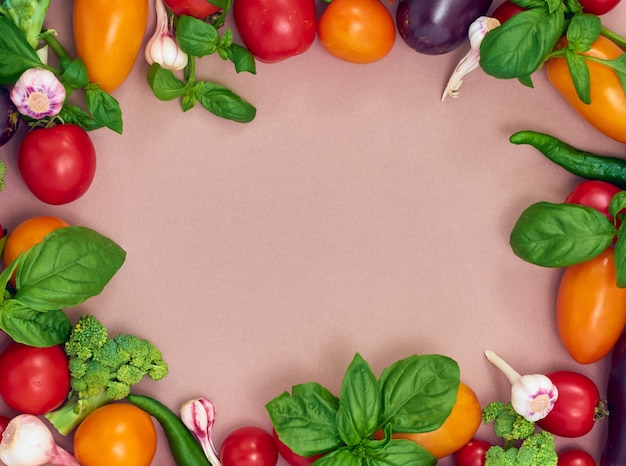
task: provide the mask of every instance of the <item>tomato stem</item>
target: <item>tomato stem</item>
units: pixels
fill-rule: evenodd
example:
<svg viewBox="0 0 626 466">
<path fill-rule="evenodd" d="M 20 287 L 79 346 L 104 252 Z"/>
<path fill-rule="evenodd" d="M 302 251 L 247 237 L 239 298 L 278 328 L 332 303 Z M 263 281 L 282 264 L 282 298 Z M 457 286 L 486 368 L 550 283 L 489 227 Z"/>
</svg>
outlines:
<svg viewBox="0 0 626 466">
<path fill-rule="evenodd" d="M 609 39 L 614 42 L 623 49 L 626 48 L 626 38 L 609 29 L 602 25 L 601 30 L 601 34 Z"/>
</svg>

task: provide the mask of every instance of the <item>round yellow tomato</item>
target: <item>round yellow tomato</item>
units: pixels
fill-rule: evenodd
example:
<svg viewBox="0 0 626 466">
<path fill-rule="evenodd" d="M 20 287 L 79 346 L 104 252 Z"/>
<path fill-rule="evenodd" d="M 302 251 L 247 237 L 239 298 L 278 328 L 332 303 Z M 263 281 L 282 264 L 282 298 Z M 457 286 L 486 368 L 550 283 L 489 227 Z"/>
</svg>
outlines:
<svg viewBox="0 0 626 466">
<path fill-rule="evenodd" d="M 470 441 L 480 427 L 482 420 L 482 409 L 478 398 L 474 391 L 467 385 L 461 382 L 457 394 L 457 400 L 449 416 L 440 428 L 430 432 L 418 433 L 394 433 L 391 437 L 411 440 L 422 446 L 434 456 L 439 459 L 454 453 Z"/>
<path fill-rule="evenodd" d="M 46 235 L 56 229 L 69 226 L 69 224 L 60 218 L 49 216 L 38 216 L 27 219 L 10 232 L 7 237 L 3 254 L 3 262 L 5 267 L 15 260 L 19 254 L 27 250 L 34 245 L 41 242 Z"/>
<path fill-rule="evenodd" d="M 156 432 L 152 419 L 146 412 L 134 405 L 122 402 L 105 405 L 97 409 L 87 416 L 75 431 L 74 440 L 74 453 L 81 466 L 149 466 L 155 456 L 157 439 Z"/>
</svg>

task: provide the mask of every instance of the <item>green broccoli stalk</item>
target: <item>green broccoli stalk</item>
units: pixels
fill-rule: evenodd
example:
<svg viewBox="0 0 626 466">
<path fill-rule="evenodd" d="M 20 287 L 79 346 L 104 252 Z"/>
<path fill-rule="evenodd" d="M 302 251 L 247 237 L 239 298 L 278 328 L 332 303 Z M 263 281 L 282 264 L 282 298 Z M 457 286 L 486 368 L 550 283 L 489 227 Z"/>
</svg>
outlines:
<svg viewBox="0 0 626 466">
<path fill-rule="evenodd" d="M 62 435 L 67 435 L 86 417 L 97 408 L 113 401 L 124 399 L 129 395 L 131 387 L 140 382 L 145 375 L 154 380 L 160 380 L 168 374 L 168 367 L 158 349 L 149 342 L 132 335 L 120 334 L 113 338 L 109 337 L 106 327 L 93 316 L 83 314 L 73 328 L 65 345 L 71 379 L 71 389 L 68 395 L 68 400 L 56 410 L 44 415 Z"/>
<path fill-rule="evenodd" d="M 527 420 L 516 412 L 510 403 L 506 404 L 497 401 L 489 404 L 483 409 L 483 421 L 486 425 L 493 422 L 494 434 L 503 439 L 503 446 L 493 445 L 486 453 L 484 466 L 557 466 L 558 460 L 553 434 L 542 430 L 536 432 L 534 423 Z"/>
<path fill-rule="evenodd" d="M 50 0 L 4 0 L 0 6 L 0 14 L 9 17 L 14 24 L 23 32 L 26 38 L 33 49 L 37 50 L 39 41 L 42 37 L 42 32 L 43 24 L 49 8 Z"/>
</svg>

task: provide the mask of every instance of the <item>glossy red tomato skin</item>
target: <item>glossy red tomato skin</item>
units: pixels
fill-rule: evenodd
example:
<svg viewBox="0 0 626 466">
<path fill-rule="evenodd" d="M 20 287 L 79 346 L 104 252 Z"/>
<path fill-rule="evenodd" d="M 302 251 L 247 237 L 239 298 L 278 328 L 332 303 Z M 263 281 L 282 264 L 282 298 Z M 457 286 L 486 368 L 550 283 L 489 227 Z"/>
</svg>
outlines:
<svg viewBox="0 0 626 466">
<path fill-rule="evenodd" d="M 512 17 L 521 12 L 526 10 L 524 8 L 514 3 L 510 0 L 506 0 L 500 4 L 489 16 L 496 18 L 502 24 Z"/>
<path fill-rule="evenodd" d="M 220 450 L 220 459 L 223 466 L 275 466 L 278 461 L 278 450 L 272 435 L 263 429 L 255 426 L 246 426 L 237 429 L 228 434 L 222 443 Z"/>
<path fill-rule="evenodd" d="M 489 442 L 482 439 L 473 439 L 456 452 L 454 454 L 454 462 L 455 466 L 484 466 L 486 451 L 493 445 Z"/>
<path fill-rule="evenodd" d="M 546 374 L 558 389 L 558 397 L 552 410 L 546 417 L 536 423 L 539 427 L 557 436 L 569 438 L 581 437 L 590 432 L 595 424 L 596 410 L 600 403 L 600 393 L 595 383 L 588 377 L 580 373 L 569 371 L 558 371 Z"/>
<path fill-rule="evenodd" d="M 14 342 L 10 342 L 0 355 L 0 395 L 9 407 L 21 413 L 37 415 L 44 414 L 58 407 L 66 400 L 70 387 L 70 377 L 66 356 L 61 346 L 55 346 L 44 348 L 37 348 Z"/>
<path fill-rule="evenodd" d="M 566 197 L 564 202 L 567 203 L 583 205 L 594 208 L 611 220 L 612 219 L 609 213 L 609 205 L 614 195 L 621 191 L 620 188 L 610 183 L 598 180 L 587 180 L 578 184 L 570 194 Z"/>
<path fill-rule="evenodd" d="M 203 20 L 221 10 L 220 8 L 212 4 L 206 0 L 164 0 L 165 5 L 177 16 L 184 15 Z"/>
<path fill-rule="evenodd" d="M 87 192 L 95 176 L 96 164 L 96 155 L 94 146 L 89 136 L 85 130 L 76 125 L 70 124 L 62 124 L 51 127 L 34 129 L 25 136 L 19 148 L 18 165 L 22 178 L 27 186 L 38 199 L 48 204 L 59 205 L 75 201 Z"/>
<path fill-rule="evenodd" d="M 597 15 L 603 15 L 609 12 L 615 8 L 619 4 L 621 0 L 579 0 L 584 12 Z"/>
<path fill-rule="evenodd" d="M 311 465 L 314 461 L 322 455 L 315 455 L 311 457 L 306 457 L 299 455 L 295 453 L 285 444 L 281 441 L 275 429 L 274 428 L 272 433 L 277 449 L 281 457 L 291 466 L 307 466 Z"/>
<path fill-rule="evenodd" d="M 317 14 L 314 0 L 235 0 L 232 9 L 233 16 L 240 38 L 248 50 L 259 60 L 266 63 L 275 63 L 306 52 L 315 40 L 317 24 Z"/>
<path fill-rule="evenodd" d="M 557 466 L 596 466 L 596 463 L 593 457 L 587 452 L 583 450 L 574 449 L 570 449 L 565 451 L 558 454 L 558 461 Z"/>
</svg>

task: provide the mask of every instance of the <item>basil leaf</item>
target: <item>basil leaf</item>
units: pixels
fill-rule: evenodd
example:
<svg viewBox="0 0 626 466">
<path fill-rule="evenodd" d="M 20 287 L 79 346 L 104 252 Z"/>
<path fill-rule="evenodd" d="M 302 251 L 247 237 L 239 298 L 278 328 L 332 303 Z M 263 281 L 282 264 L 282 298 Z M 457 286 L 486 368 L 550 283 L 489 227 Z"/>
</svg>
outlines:
<svg viewBox="0 0 626 466">
<path fill-rule="evenodd" d="M 176 29 L 176 38 L 181 50 L 189 55 L 197 57 L 202 57 L 214 53 L 218 48 L 220 40 L 218 31 L 215 26 L 204 21 L 185 15 L 180 15 Z"/>
<path fill-rule="evenodd" d="M 123 127 L 122 116 L 120 106 L 117 100 L 103 90 L 97 85 L 87 85 L 85 96 L 87 108 L 97 122 L 122 135 Z"/>
<path fill-rule="evenodd" d="M 172 71 L 164 69 L 157 63 L 153 63 L 148 70 L 147 77 L 148 83 L 154 94 L 158 99 L 164 101 L 173 100 L 184 95 L 186 91 L 186 87 L 185 83 L 177 78 Z"/>
<path fill-rule="evenodd" d="M 626 94 L 626 52 L 617 58 L 612 60 L 604 60 L 591 57 L 585 57 L 589 60 L 595 61 L 607 66 L 613 70 L 617 75 L 619 79 L 625 94 Z"/>
<path fill-rule="evenodd" d="M 337 424 L 340 437 L 349 446 L 359 445 L 362 439 L 369 437 L 376 431 L 381 408 L 381 396 L 377 380 L 368 363 L 357 353 L 348 367 L 344 376 L 341 388 L 339 410 L 337 414 Z"/>
<path fill-rule="evenodd" d="M 566 51 L 565 56 L 566 60 L 571 77 L 579 99 L 586 104 L 591 104 L 590 87 L 590 73 L 585 58 L 577 53 L 572 51 Z"/>
<path fill-rule="evenodd" d="M 88 131 L 98 129 L 103 127 L 103 125 L 94 120 L 89 114 L 79 107 L 71 104 L 65 103 L 62 108 L 59 117 L 66 123 L 72 123 L 77 125 Z"/>
<path fill-rule="evenodd" d="M 335 423 L 339 406 L 339 400 L 323 386 L 313 382 L 292 386 L 292 394 L 285 392 L 267 403 L 266 407 L 273 425 L 281 441 L 299 455 L 308 456 L 333 450 L 343 445 Z"/>
<path fill-rule="evenodd" d="M 524 260 L 533 264 L 548 267 L 564 267 L 584 262 L 596 256 L 611 244 L 616 233 L 616 229 L 604 215 L 595 209 L 585 206 L 573 204 L 556 204 L 545 202 L 540 202 L 530 206 L 522 213 L 514 226 L 510 236 L 510 244 L 515 254 Z"/>
<path fill-rule="evenodd" d="M 440 355 L 413 355 L 395 363 L 384 370 L 379 381 L 382 397 L 382 412 L 378 425 L 392 424 L 394 432 L 408 432 L 415 433 L 431 431 L 440 427 L 448 416 L 455 402 L 460 382 L 460 373 L 458 364 L 451 358 Z"/>
<path fill-rule="evenodd" d="M 590 49 L 592 44 L 599 37 L 601 30 L 601 21 L 598 16 L 587 14 L 578 14 L 572 18 L 566 32 L 568 43 L 568 47 L 578 52 L 584 52 Z"/>
<path fill-rule="evenodd" d="M 617 236 L 617 240 L 614 247 L 614 263 L 616 274 L 616 285 L 621 288 L 626 288 L 626 233 L 621 229 L 620 229 Z"/>
<path fill-rule="evenodd" d="M 15 298 L 35 310 L 44 311 L 75 306 L 100 293 L 124 262 L 126 252 L 111 240 L 86 227 L 72 226 L 55 230 L 46 236 L 42 242 L 33 246 L 20 256 L 16 276 L 16 291 Z"/>
<path fill-rule="evenodd" d="M 234 65 L 237 73 L 242 72 L 249 72 L 256 75 L 256 66 L 254 57 L 250 51 L 246 48 L 240 45 L 232 43 L 228 50 L 228 58 Z"/>
<path fill-rule="evenodd" d="M 361 466 L 364 464 L 362 459 L 349 450 L 347 447 L 343 447 L 322 456 L 312 463 L 312 466 Z"/>
<path fill-rule="evenodd" d="M 72 326 L 66 315 L 60 310 L 52 310 L 45 312 L 39 312 L 28 307 L 23 303 L 15 299 L 9 299 L 0 304 L 0 326 L 14 341 L 34 347 L 47 347 L 57 345 L 66 341 L 69 336 Z"/>
<path fill-rule="evenodd" d="M 21 74 L 28 69 L 36 67 L 40 67 L 43 65 L 38 55 L 28 42 L 23 32 L 8 18 L 0 15 L 0 84 L 12 84 L 17 81 Z"/>
<path fill-rule="evenodd" d="M 0 276 L 0 290 L 6 290 L 8 284 L 11 278 L 15 272 L 18 264 L 18 260 L 16 259 L 10 264 L 1 271 Z M 0 303 L 4 302 L 5 297 L 5 293 L 0 296 Z"/>
<path fill-rule="evenodd" d="M 200 91 L 196 95 L 198 100 L 203 107 L 212 113 L 222 118 L 244 123 L 251 121 L 256 115 L 256 108 L 230 90 L 218 84 L 203 81 Z"/>
<path fill-rule="evenodd" d="M 422 466 L 432 466 L 437 464 L 437 458 L 425 449 L 416 443 L 410 440 L 400 439 L 392 439 L 385 448 L 379 450 L 369 451 L 367 456 L 366 463 L 369 466 L 411 465 Z"/>
<path fill-rule="evenodd" d="M 89 84 L 89 79 L 86 66 L 81 58 L 70 61 L 66 59 L 61 61 L 63 64 L 62 80 L 65 87 L 70 90 L 74 90 L 85 87 Z"/>
<path fill-rule="evenodd" d="M 522 78 L 527 77 L 537 70 L 543 62 L 544 58 L 554 47 L 563 32 L 565 20 L 563 10 L 559 9 L 552 13 L 542 9 L 530 9 L 522 12 L 512 17 L 502 25 L 488 32 L 483 39 L 480 46 L 480 66 L 487 74 L 501 79 Z"/>
</svg>

